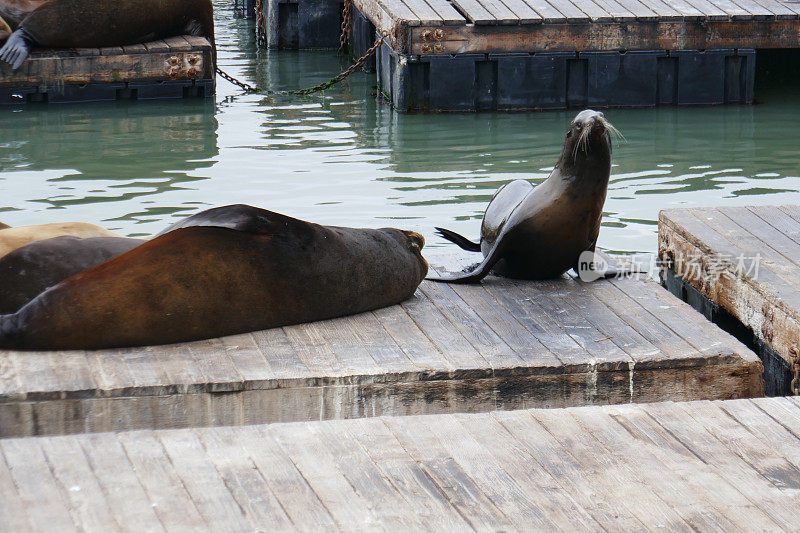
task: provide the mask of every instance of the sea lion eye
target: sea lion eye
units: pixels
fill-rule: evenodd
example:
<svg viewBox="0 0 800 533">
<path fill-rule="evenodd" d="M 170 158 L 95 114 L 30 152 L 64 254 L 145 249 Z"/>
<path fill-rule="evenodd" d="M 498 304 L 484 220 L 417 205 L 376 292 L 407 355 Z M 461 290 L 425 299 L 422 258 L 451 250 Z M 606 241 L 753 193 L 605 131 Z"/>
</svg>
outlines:
<svg viewBox="0 0 800 533">
<path fill-rule="evenodd" d="M 576 123 L 575 128 L 578 131 L 580 131 L 582 127 L 582 124 L 578 123 Z"/>
</svg>

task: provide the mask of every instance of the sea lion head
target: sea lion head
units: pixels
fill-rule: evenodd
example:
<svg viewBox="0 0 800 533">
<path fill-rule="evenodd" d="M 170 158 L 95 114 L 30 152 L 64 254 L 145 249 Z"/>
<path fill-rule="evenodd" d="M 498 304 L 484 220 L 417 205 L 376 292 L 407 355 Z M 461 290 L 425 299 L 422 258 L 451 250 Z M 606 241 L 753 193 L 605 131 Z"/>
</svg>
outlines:
<svg viewBox="0 0 800 533">
<path fill-rule="evenodd" d="M 567 132 L 561 155 L 558 164 L 562 169 L 572 169 L 576 167 L 582 167 L 587 164 L 594 165 L 600 164 L 604 166 L 610 165 L 612 147 L 611 138 L 611 133 L 619 134 L 615 127 L 608 122 L 603 113 L 588 109 L 579 113 L 572 121 Z"/>
</svg>

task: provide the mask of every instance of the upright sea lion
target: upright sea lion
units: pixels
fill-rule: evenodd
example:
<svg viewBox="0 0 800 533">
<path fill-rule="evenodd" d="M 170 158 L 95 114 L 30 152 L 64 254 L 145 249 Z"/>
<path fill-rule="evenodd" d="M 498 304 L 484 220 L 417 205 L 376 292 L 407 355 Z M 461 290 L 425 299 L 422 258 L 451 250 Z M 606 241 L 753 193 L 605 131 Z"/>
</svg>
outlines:
<svg viewBox="0 0 800 533">
<path fill-rule="evenodd" d="M 97 237 L 122 237 L 120 235 L 93 224 L 78 222 L 61 222 L 47 224 L 0 228 L 0 258 L 14 250 L 35 241 L 68 235 L 82 238 Z"/>
<path fill-rule="evenodd" d="M 75 275 L 44 292 L 14 314 L 0 315 L 0 348 L 31 349 L 92 349 L 172 343 L 221 336 L 351 314 L 395 304 L 410 297 L 427 273 L 427 264 L 420 253 L 425 240 L 417 233 L 395 229 L 360 229 L 318 225 L 243 204 L 213 209 L 194 215 L 127 253 Z"/>
<path fill-rule="evenodd" d="M 151 41 L 171 36 L 188 34 L 208 37 L 214 45 L 213 12 L 212 0 L 123 0 L 116 2 L 108 2 L 104 0 L 48 0 L 44 2 L 13 0 L 0 0 L 0 14 L 13 32 L 0 50 L 0 59 L 9 63 L 16 70 L 27 57 L 32 46 L 59 48 L 118 46 Z"/>
<path fill-rule="evenodd" d="M 610 132 L 617 132 L 599 111 L 583 110 L 570 124 L 559 160 L 548 178 L 541 184 L 535 187 L 525 180 L 515 180 L 500 188 L 489 203 L 482 222 L 480 245 L 456 233 L 442 228 L 436 228 L 440 235 L 469 251 L 482 251 L 484 260 L 471 271 L 453 276 L 428 278 L 433 280 L 460 283 L 477 283 L 491 271 L 510 277 L 528 279 L 544 279 L 558 277 L 571 268 L 578 268 L 578 259 L 582 252 L 594 250 L 598 236 L 611 168 L 611 145 Z"/>
<path fill-rule="evenodd" d="M 82 238 L 71 236 L 63 236 L 33 242 L 17 249 L 0 258 L 0 314 L 6 314 L 15 312 L 46 289 L 73 275 L 111 259 L 138 246 L 146 241 L 139 239 L 116 237 L 100 237 Z"/>
</svg>

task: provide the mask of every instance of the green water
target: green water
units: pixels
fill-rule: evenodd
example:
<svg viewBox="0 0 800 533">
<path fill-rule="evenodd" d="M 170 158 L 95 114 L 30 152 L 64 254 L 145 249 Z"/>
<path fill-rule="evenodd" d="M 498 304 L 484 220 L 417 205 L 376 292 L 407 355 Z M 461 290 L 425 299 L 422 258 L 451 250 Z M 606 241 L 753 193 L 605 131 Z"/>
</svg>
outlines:
<svg viewBox="0 0 800 533">
<path fill-rule="evenodd" d="M 401 115 L 374 97 L 375 74 L 359 73 L 321 96 L 273 98 L 243 94 L 220 78 L 216 100 L 64 105 L 0 109 L 0 220 L 13 226 L 72 219 L 96 223 L 129 235 L 152 235 L 174 220 L 210 206 L 244 202 L 320 223 L 375 227 L 389 225 L 421 231 L 433 248 L 446 245 L 432 233 L 435 224 L 476 237 L 482 213 L 493 191 L 507 179 L 543 180 L 556 160 L 566 127 L 576 112 Z M 759 106 L 609 110 L 605 114 L 624 134 L 628 142 L 618 144 L 599 246 L 610 251 L 655 252 L 658 210 L 678 206 L 800 203 L 800 145 L 796 132 L 800 114 L 800 85 L 769 82 L 758 89 Z M 349 64 L 332 52 L 256 52 L 251 21 L 233 20 L 231 10 L 221 7 L 216 15 L 220 64 L 225 70 L 251 83 L 274 88 L 302 88 L 330 78 Z"/>
</svg>

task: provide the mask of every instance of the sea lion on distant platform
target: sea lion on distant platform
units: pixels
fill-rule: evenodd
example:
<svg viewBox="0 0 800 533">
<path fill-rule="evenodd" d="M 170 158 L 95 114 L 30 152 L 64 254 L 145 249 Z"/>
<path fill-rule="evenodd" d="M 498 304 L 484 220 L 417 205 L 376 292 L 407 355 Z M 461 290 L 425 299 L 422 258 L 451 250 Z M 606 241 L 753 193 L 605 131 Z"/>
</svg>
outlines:
<svg viewBox="0 0 800 533">
<path fill-rule="evenodd" d="M 483 218 L 480 245 L 456 233 L 442 228 L 436 228 L 441 236 L 470 251 L 482 251 L 484 260 L 471 271 L 451 276 L 433 277 L 429 280 L 459 283 L 477 283 L 491 271 L 509 277 L 527 279 L 544 279 L 558 277 L 571 268 L 578 270 L 578 261 L 582 252 L 594 251 L 599 231 L 611 168 L 611 145 L 610 132 L 617 132 L 601 113 L 584 109 L 570 124 L 559 160 L 548 178 L 536 187 L 524 180 L 515 180 L 500 188 L 489 203 Z"/>
<path fill-rule="evenodd" d="M 66 235 L 83 238 L 96 237 L 122 237 L 122 236 L 93 224 L 78 222 L 61 222 L 46 224 L 0 228 L 0 258 L 14 250 L 32 242 Z"/>
<path fill-rule="evenodd" d="M 207 37 L 214 45 L 213 10 L 211 0 L 124 0 L 117 2 L 109 2 L 102 0 L 48 0 L 44 2 L 13 0 L 0 0 L 0 16 L 13 31 L 0 51 L 0 59 L 11 64 L 16 70 L 27 57 L 32 46 L 60 48 L 121 46 L 146 42 L 177 35 L 194 35 Z"/>
<path fill-rule="evenodd" d="M 31 349 L 90 349 L 163 344 L 222 336 L 357 313 L 398 303 L 412 296 L 427 272 L 427 264 L 420 253 L 425 240 L 417 233 L 395 229 L 360 229 L 317 225 L 246 205 L 234 205 L 209 210 L 188 218 L 125 254 L 75 275 L 44 292 L 14 314 L 0 316 L 0 348 Z"/>
<path fill-rule="evenodd" d="M 14 313 L 46 289 L 77 273 L 97 265 L 128 251 L 145 242 L 145 240 L 119 237 L 102 237 L 82 238 L 71 236 L 63 236 L 36 241 L 16 249 L 0 258 L 0 314 Z"/>
</svg>

